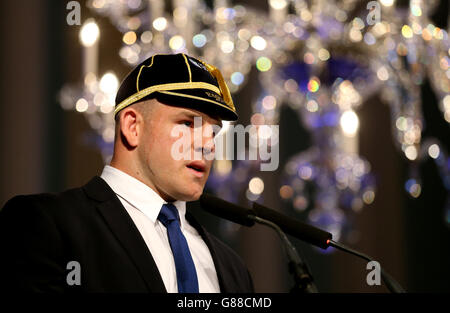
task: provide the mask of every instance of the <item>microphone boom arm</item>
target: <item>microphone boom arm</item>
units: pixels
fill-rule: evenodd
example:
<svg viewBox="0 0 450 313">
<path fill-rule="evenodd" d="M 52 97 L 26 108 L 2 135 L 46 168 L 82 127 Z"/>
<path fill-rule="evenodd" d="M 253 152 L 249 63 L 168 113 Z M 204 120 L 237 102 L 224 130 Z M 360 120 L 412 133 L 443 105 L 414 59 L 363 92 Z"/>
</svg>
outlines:
<svg viewBox="0 0 450 313">
<path fill-rule="evenodd" d="M 290 218 L 271 209 L 254 202 L 253 209 L 244 208 L 211 195 L 203 194 L 200 198 L 200 202 L 203 208 L 210 213 L 239 224 L 247 226 L 253 226 L 256 222 L 270 227 L 276 230 L 283 242 L 289 259 L 290 271 L 293 274 L 296 282 L 295 290 L 303 292 L 318 292 L 313 282 L 307 266 L 300 258 L 295 248 L 291 243 L 284 232 L 315 246 L 326 250 L 330 246 L 340 250 L 362 258 L 370 262 L 374 259 L 342 244 L 332 240 L 332 234 L 312 226 Z M 404 293 L 405 291 L 390 275 L 380 268 L 381 277 L 389 290 L 394 293 Z"/>
<path fill-rule="evenodd" d="M 405 290 L 401 287 L 399 283 L 392 278 L 388 273 L 384 271 L 382 267 L 380 267 L 380 271 L 381 277 L 386 285 L 387 288 L 393 293 L 405 293 Z M 332 240 L 329 240 L 328 244 L 333 247 L 337 249 L 354 255 L 364 259 L 370 262 L 370 261 L 374 261 L 373 258 L 372 258 L 365 254 L 361 253 L 342 244 Z"/>
<path fill-rule="evenodd" d="M 256 216 L 249 214 L 248 218 L 256 222 L 270 227 L 274 229 L 278 234 L 284 244 L 286 252 L 290 261 L 290 266 L 291 272 L 294 276 L 295 286 L 293 290 L 305 293 L 318 293 L 317 289 L 313 282 L 313 279 L 306 264 L 302 260 L 297 252 L 297 251 L 288 238 L 285 233 L 281 230 L 279 226 L 272 222 Z"/>
</svg>

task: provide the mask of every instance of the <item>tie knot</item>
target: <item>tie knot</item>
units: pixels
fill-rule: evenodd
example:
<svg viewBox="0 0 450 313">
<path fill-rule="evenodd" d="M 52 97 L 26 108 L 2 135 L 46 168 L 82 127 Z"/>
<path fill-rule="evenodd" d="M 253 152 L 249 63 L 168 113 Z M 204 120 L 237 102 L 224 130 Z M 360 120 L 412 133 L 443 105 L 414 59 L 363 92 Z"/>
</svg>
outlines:
<svg viewBox="0 0 450 313">
<path fill-rule="evenodd" d="M 163 204 L 163 205 L 158 216 L 158 220 L 160 220 L 162 224 L 166 227 L 172 222 L 174 221 L 178 221 L 179 220 L 179 216 L 177 208 L 172 204 L 170 203 L 166 203 L 168 204 Z"/>
</svg>

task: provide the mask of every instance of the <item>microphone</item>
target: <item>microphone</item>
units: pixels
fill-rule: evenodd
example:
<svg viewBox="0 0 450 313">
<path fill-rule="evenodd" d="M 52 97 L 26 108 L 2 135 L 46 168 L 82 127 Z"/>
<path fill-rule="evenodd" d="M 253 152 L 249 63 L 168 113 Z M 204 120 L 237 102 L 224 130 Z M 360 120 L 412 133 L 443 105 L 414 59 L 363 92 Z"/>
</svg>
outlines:
<svg viewBox="0 0 450 313">
<path fill-rule="evenodd" d="M 329 246 L 329 242 L 332 238 L 332 234 L 310 225 L 289 217 L 276 211 L 255 202 L 253 204 L 253 210 L 255 211 L 257 216 L 271 221 L 280 226 L 283 231 L 297 238 L 323 249 L 327 249 Z"/>
<path fill-rule="evenodd" d="M 212 214 L 230 221 L 246 226 L 253 226 L 255 223 L 254 219 L 250 218 L 257 215 L 252 209 L 245 208 L 224 200 L 216 197 L 209 194 L 204 193 L 200 198 L 200 203 L 203 209 Z"/>
<path fill-rule="evenodd" d="M 270 227 L 275 230 L 284 244 L 289 261 L 290 272 L 294 275 L 295 285 L 292 291 L 307 293 L 317 293 L 317 289 L 307 266 L 299 256 L 296 250 L 282 230 L 277 224 L 264 218 L 256 216 L 256 212 L 251 209 L 245 208 L 208 194 L 202 194 L 200 201 L 201 206 L 208 212 L 219 217 L 226 219 L 245 226 L 253 226 L 256 222 Z"/>
<path fill-rule="evenodd" d="M 261 218 L 275 223 L 285 232 L 291 235 L 323 249 L 327 249 L 329 245 L 327 241 L 332 239 L 332 234 L 324 231 L 312 226 L 291 218 L 261 205 L 257 203 L 253 203 L 253 210 L 229 202 L 211 195 L 203 193 L 200 199 L 200 203 L 205 210 L 212 214 L 245 226 L 253 226 L 255 222 L 254 216 L 257 216 Z"/>
<path fill-rule="evenodd" d="M 271 227 L 277 230 L 277 231 L 287 247 L 288 256 L 296 267 L 295 271 L 298 277 L 302 272 L 307 274 L 302 276 L 310 277 L 306 281 L 308 287 L 302 287 L 302 289 L 315 291 L 315 287 L 309 279 L 311 279 L 307 269 L 299 257 L 295 249 L 284 234 L 283 231 L 306 242 L 326 250 L 330 246 L 372 262 L 373 258 L 332 240 L 332 234 L 312 226 L 291 218 L 276 211 L 254 202 L 253 209 L 248 209 L 229 202 L 208 194 L 203 194 L 200 198 L 200 202 L 203 208 L 210 213 L 217 216 L 245 226 L 252 226 L 257 222 Z M 381 269 L 381 276 L 387 287 L 392 293 L 401 293 L 406 292 L 388 273 Z"/>
</svg>

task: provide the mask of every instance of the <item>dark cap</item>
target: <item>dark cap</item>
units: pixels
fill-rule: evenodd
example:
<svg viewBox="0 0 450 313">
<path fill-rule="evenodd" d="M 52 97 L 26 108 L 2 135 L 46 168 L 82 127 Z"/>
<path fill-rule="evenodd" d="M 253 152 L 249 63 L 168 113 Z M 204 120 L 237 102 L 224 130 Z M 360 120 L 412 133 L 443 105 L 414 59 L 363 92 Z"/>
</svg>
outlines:
<svg viewBox="0 0 450 313">
<path fill-rule="evenodd" d="M 238 117 L 228 88 L 220 72 L 217 68 L 202 61 L 184 54 L 157 54 L 147 59 L 131 71 L 122 82 L 117 93 L 115 101 L 115 116 L 121 110 L 134 103 L 153 98 L 163 103 L 171 105 L 192 108 L 213 116 L 217 116 L 223 120 L 235 121 Z"/>
</svg>

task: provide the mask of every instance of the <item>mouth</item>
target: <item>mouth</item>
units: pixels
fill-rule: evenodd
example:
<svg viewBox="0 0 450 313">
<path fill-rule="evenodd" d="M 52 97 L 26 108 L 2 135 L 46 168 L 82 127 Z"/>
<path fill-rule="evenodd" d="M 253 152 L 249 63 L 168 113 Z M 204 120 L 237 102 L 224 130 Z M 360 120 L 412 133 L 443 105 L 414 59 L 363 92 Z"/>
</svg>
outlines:
<svg viewBox="0 0 450 313">
<path fill-rule="evenodd" d="M 206 167 L 204 163 L 199 161 L 196 161 L 192 162 L 185 166 L 197 177 L 201 177 L 204 175 Z"/>
</svg>

